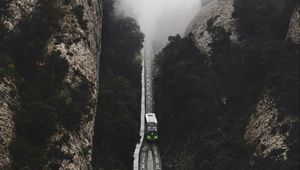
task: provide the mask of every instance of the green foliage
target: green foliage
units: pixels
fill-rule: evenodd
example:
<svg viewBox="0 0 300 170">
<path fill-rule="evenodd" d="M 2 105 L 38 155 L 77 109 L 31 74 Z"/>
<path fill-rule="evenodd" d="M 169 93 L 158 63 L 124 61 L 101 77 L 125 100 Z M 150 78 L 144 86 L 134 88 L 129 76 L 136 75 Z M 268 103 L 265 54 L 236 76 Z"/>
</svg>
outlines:
<svg viewBox="0 0 300 170">
<path fill-rule="evenodd" d="M 4 46 L 4 42 L 2 41 L 2 43 L 0 43 L 0 79 L 3 78 L 4 74 L 6 76 L 14 76 L 15 74 L 15 63 L 12 59 L 11 53 L 10 52 L 5 50 Z M 2 0 L 0 3 L 0 22 L 2 23 L 4 19 L 5 16 L 7 16 L 7 12 L 8 4 L 10 1 L 11 0 Z M 1 40 L 4 40 L 6 32 L 4 26 L 4 24 L 0 24 L 0 38 Z"/>
<path fill-rule="evenodd" d="M 0 14 L 4 14 L 6 11 L 5 9 L 7 8 L 7 3 L 8 5 L 9 0 L 2 0 L 0 3 Z M 1 16 L 2 16 L 3 15 L 1 15 Z"/>
<path fill-rule="evenodd" d="M 173 121 L 180 120 L 181 123 L 171 124 L 173 123 L 166 123 L 171 125 L 175 132 L 182 131 L 180 132 L 186 131 L 189 127 L 184 127 L 186 116 L 183 112 L 187 110 L 191 111 L 192 103 L 199 104 L 204 101 L 197 100 L 197 96 L 202 95 L 206 96 L 205 87 L 202 83 L 206 81 L 205 76 L 208 72 L 208 66 L 205 64 L 206 56 L 200 53 L 197 48 L 193 45 L 193 41 L 188 38 L 181 38 L 178 34 L 177 36 L 169 38 L 170 42 L 163 50 L 158 56 L 158 60 L 157 63 L 160 69 L 160 71 L 157 77 L 157 81 L 159 81 L 159 95 L 166 96 L 163 101 L 173 106 L 173 108 L 168 108 L 173 111 Z M 164 123 L 169 121 L 169 116 L 163 115 L 167 117 L 160 120 L 160 124 L 164 124 Z M 186 82 L 184 83 L 177 83 L 179 82 Z"/>
<path fill-rule="evenodd" d="M 128 170 L 132 169 L 133 157 L 134 148 L 139 139 L 139 124 L 141 80 L 140 81 L 141 65 L 137 58 L 140 53 L 144 36 L 141 32 L 139 27 L 134 19 L 121 17 L 117 18 L 114 12 L 114 1 L 110 0 L 104 0 L 104 15 L 103 19 L 102 46 L 102 50 L 100 60 L 100 90 L 98 110 L 96 118 L 96 126 L 94 139 L 93 166 L 94 169 L 109 169 Z"/>
<path fill-rule="evenodd" d="M 297 3 L 297 0 L 273 0 L 261 1 L 257 0 L 253 1 L 245 0 L 237 0 L 234 5 L 236 10 L 234 14 L 238 21 L 238 30 L 241 35 L 245 35 L 249 42 L 239 49 L 235 55 L 245 57 L 242 59 L 236 61 L 248 62 L 247 67 L 251 67 L 245 71 L 249 70 L 247 74 L 250 75 L 258 75 L 253 78 L 263 81 L 261 86 L 268 89 L 279 105 L 283 106 L 288 112 L 297 114 L 299 111 L 299 95 L 295 95 L 299 93 L 299 46 L 288 41 L 285 41 L 287 31 L 292 13 Z M 253 72 L 249 72 L 251 68 Z"/>
<path fill-rule="evenodd" d="M 276 162 L 272 157 L 268 158 L 256 157 L 253 164 L 249 164 L 254 150 L 254 146 L 249 146 L 244 139 L 245 129 L 261 95 L 266 93 L 272 96 L 279 107 L 299 119 L 299 46 L 285 39 L 291 12 L 292 10 L 291 1 L 278 0 L 258 1 L 237 0 L 235 4 L 237 10 L 234 15 L 238 20 L 238 30 L 242 36 L 240 44 L 232 44 L 230 40 L 231 33 L 221 27 L 213 26 L 214 18 L 210 19 L 207 24 L 213 40 L 210 46 L 212 50 L 209 56 L 201 53 L 195 46 L 193 41 L 190 37 L 182 38 L 180 36 L 170 37 L 167 45 L 159 54 L 156 59 L 158 70 L 155 81 L 156 109 L 160 124 L 160 139 L 164 163 L 175 161 L 173 156 L 184 151 L 193 156 L 194 162 L 193 169 L 202 170 L 212 169 L 223 170 L 239 169 L 244 170 L 257 169 L 274 170 L 295 169 L 299 168 L 299 129 L 299 122 L 289 126 L 295 129 L 290 131 L 291 137 L 290 141 L 293 151 L 288 153 L 288 160 L 281 162 Z M 271 154 L 275 155 L 283 151 L 278 150 Z M 164 169 L 170 169 L 167 165 Z"/>
<path fill-rule="evenodd" d="M 52 34 L 61 30 L 58 22 L 65 14 L 66 12 L 56 6 L 57 2 L 52 0 L 44 0 L 38 2 L 37 7 L 32 15 L 28 16 L 21 20 L 15 33 L 9 35 L 0 28 L 1 36 L 5 36 L 0 46 L 0 69 L 1 77 L 6 76 L 13 76 L 17 78 L 17 85 L 20 96 L 20 107 L 16 113 L 15 117 L 16 129 L 16 134 L 12 149 L 13 165 L 15 169 L 42 169 L 52 154 L 56 154 L 54 151 L 55 147 L 48 147 L 50 142 L 49 137 L 54 134 L 58 126 L 64 127 L 70 130 L 75 130 L 78 126 L 83 115 L 87 113 L 86 107 L 94 103 L 88 100 L 82 101 L 91 95 L 90 86 L 85 79 L 82 81 L 79 88 L 82 91 L 75 89 L 71 91 L 72 101 L 70 102 L 64 97 L 57 95 L 55 90 L 60 86 L 69 68 L 67 61 L 60 56 L 60 53 L 54 52 L 48 56 L 43 56 L 44 52 L 44 48 Z"/>
<path fill-rule="evenodd" d="M 21 82 L 18 89 L 21 99 L 21 108 L 17 113 L 15 118 L 16 126 L 16 139 L 13 148 L 13 152 L 14 168 L 17 169 L 24 167 L 40 169 L 47 161 L 50 155 L 48 146 L 49 138 L 56 131 L 57 125 L 61 123 L 62 117 L 65 113 L 66 109 L 68 105 L 65 102 L 66 99 L 54 96 L 54 85 L 59 82 L 55 82 L 52 87 L 48 82 L 54 82 L 46 68 L 38 68 L 37 71 L 38 72 L 37 76 L 34 80 Z M 31 153 L 29 157 L 27 153 Z"/>
<path fill-rule="evenodd" d="M 82 29 L 87 30 L 87 23 L 88 21 L 83 19 L 84 15 L 84 6 L 80 5 L 78 5 L 73 9 L 72 10 L 72 11 L 75 15 L 79 23 L 82 28 Z"/>
<path fill-rule="evenodd" d="M 195 157 L 195 162 L 200 162 L 194 165 L 194 169 L 240 169 L 248 166 L 248 160 L 251 147 L 248 147 L 243 139 L 243 134 L 244 127 L 237 126 L 245 123 L 243 118 L 232 118 L 236 114 L 241 114 L 236 111 L 227 109 L 221 100 L 223 87 L 222 77 L 216 71 L 213 67 L 214 65 L 210 58 L 206 55 L 199 52 L 192 39 L 188 37 L 182 39 L 179 35 L 169 38 L 169 43 L 157 57 L 157 62 L 159 69 L 155 79 L 156 85 L 155 91 L 157 104 L 156 107 L 160 124 L 160 136 L 162 147 L 162 152 L 165 152 L 164 148 L 171 145 L 171 152 L 174 153 L 192 150 Z M 191 141 L 198 145 L 185 147 L 180 143 L 185 143 Z M 165 158 L 164 162 L 172 161 L 170 156 Z M 239 162 L 239 164 L 233 164 L 233 162 Z M 235 127 L 233 123 L 237 124 Z"/>
<path fill-rule="evenodd" d="M 7 53 L 0 53 L 0 79 L 4 77 L 5 76 L 14 76 L 16 74 L 15 71 L 15 66 L 14 62 L 11 58 Z"/>
<path fill-rule="evenodd" d="M 22 88 L 20 89 L 20 93 L 23 103 L 21 108 L 16 117 L 16 142 L 14 145 L 14 165 L 16 169 L 26 166 L 33 168 L 42 167 L 48 161 L 50 156 L 54 154 L 57 160 L 59 156 L 64 157 L 69 156 L 62 153 L 58 150 L 56 145 L 54 144 L 49 148 L 50 143 L 49 139 L 56 131 L 58 126 L 64 127 L 71 131 L 78 130 L 82 117 L 88 113 L 87 108 L 92 106 L 94 103 L 90 101 L 91 89 L 90 84 L 86 81 L 81 82 L 78 88 L 71 89 L 71 93 L 72 101 L 70 102 L 64 97 L 56 96 L 53 87 L 49 87 L 46 83 L 51 82 L 51 78 L 46 82 L 42 79 L 38 79 L 35 81 L 44 81 L 44 84 L 40 83 L 38 84 L 34 83 L 22 84 Z M 28 157 L 28 152 L 33 154 Z M 48 72 L 46 75 L 50 75 Z"/>
<path fill-rule="evenodd" d="M 0 3 L 0 22 L 2 23 L 4 18 L 6 15 L 7 17 L 8 10 L 7 12 L 8 4 L 11 0 L 1 0 Z M 0 28 L 0 39 L 2 39 L 5 33 L 4 32 L 4 27 L 3 29 L 4 25 L 2 24 L 1 23 Z"/>
<path fill-rule="evenodd" d="M 99 111 L 96 120 L 96 127 L 94 147 L 95 147 L 94 162 L 94 167 L 101 167 L 105 169 L 128 169 L 132 168 L 133 156 L 134 147 L 138 140 L 139 135 L 138 131 L 138 127 L 139 99 L 139 89 L 131 84 L 129 80 L 123 77 L 115 75 L 108 75 L 102 78 L 102 86 L 101 88 L 102 92 L 98 102 L 102 103 L 98 107 Z"/>
<path fill-rule="evenodd" d="M 293 10 L 296 5 L 297 0 L 263 0 L 265 1 L 257 0 L 235 0 L 234 7 L 235 5 L 235 11 L 233 16 L 239 18 L 238 27 L 239 27 L 239 31 L 247 37 L 254 37 L 263 35 L 266 38 L 277 38 L 281 39 L 285 37 L 287 28 L 290 21 L 290 17 Z"/>
<path fill-rule="evenodd" d="M 5 47 L 7 49 L 14 52 L 13 57 L 19 71 L 24 78 L 29 79 L 33 78 L 37 72 L 37 62 L 41 60 L 41 58 L 45 46 L 50 37 L 54 32 L 58 32 L 60 29 L 58 22 L 64 15 L 65 13 L 63 10 L 56 7 L 56 1 L 48 0 L 40 1 L 39 0 L 38 7 L 33 15 L 25 17 L 19 24 L 20 32 L 9 39 Z"/>
<path fill-rule="evenodd" d="M 47 75 L 51 78 L 51 82 L 47 82 L 53 87 L 54 90 L 56 84 L 54 83 L 56 82 L 60 82 L 64 78 L 67 73 L 68 69 L 69 71 L 69 66 L 67 61 L 63 58 L 60 57 L 61 53 L 59 52 L 52 52 L 52 54 L 46 58 L 45 67 L 46 72 L 50 75 Z"/>
<path fill-rule="evenodd" d="M 70 130 L 78 130 L 81 121 L 83 116 L 86 116 L 89 112 L 89 108 L 93 108 L 95 106 L 96 102 L 92 100 L 92 85 L 86 78 L 82 76 L 82 82 L 80 82 L 79 86 L 71 89 L 71 96 L 72 100 L 70 103 L 66 104 L 65 109 L 62 108 L 64 112 L 61 116 L 62 125 L 66 128 Z"/>
</svg>

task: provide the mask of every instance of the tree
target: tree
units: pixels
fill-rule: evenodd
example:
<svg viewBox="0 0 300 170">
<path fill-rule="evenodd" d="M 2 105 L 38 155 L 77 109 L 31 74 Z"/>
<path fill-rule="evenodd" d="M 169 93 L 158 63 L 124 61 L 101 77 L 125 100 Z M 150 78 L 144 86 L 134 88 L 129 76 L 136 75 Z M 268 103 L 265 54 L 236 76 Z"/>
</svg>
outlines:
<svg viewBox="0 0 300 170">
<path fill-rule="evenodd" d="M 132 169 L 133 157 L 135 146 L 139 139 L 139 132 L 141 84 L 141 73 L 140 52 L 143 45 L 144 36 L 135 20 L 128 17 L 116 17 L 114 9 L 114 0 L 104 0 L 104 8 L 102 40 L 102 49 L 100 59 L 100 89 L 99 102 L 96 120 L 96 126 L 94 139 L 93 168 L 113 169 L 128 170 Z"/>
</svg>

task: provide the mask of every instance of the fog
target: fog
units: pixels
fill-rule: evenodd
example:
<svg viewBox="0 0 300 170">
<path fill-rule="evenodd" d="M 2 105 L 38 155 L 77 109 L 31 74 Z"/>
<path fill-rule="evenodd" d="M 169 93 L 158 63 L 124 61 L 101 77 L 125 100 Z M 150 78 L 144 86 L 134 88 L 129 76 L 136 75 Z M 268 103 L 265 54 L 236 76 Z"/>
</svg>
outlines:
<svg viewBox="0 0 300 170">
<path fill-rule="evenodd" d="M 146 36 L 145 40 L 147 44 L 153 44 L 153 47 L 156 52 L 160 50 L 165 44 L 167 42 L 168 36 L 173 35 L 179 34 L 183 35 L 186 28 L 191 21 L 199 10 L 201 5 L 201 0 L 119 0 L 117 6 L 118 12 L 136 19 L 141 27 L 141 29 Z"/>
</svg>

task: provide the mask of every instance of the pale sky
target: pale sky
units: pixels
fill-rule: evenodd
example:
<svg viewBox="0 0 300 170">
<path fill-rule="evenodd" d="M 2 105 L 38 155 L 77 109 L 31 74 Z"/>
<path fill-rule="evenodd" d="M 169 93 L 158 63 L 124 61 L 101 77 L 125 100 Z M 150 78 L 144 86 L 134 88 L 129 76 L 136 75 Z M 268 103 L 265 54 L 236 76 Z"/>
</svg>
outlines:
<svg viewBox="0 0 300 170">
<path fill-rule="evenodd" d="M 187 26 L 191 21 L 199 10 L 201 5 L 201 0 L 119 0 L 119 10 L 126 15 L 133 17 L 138 21 L 140 25 L 142 30 L 146 36 L 146 41 L 150 41 L 157 40 L 166 42 L 169 35 L 174 35 L 177 33 L 183 34 Z"/>
</svg>

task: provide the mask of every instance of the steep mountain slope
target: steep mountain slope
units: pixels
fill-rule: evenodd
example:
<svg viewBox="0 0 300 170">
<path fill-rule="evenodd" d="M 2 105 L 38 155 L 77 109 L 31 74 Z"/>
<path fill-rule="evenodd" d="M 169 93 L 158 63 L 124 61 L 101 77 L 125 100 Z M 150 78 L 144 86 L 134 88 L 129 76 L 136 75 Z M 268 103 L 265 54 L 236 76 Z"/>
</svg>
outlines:
<svg viewBox="0 0 300 170">
<path fill-rule="evenodd" d="M 299 163 L 299 44 L 297 40 L 299 36 L 298 28 L 295 23 L 299 23 L 297 10 L 299 6 L 296 1 L 274 0 L 263 1 L 255 0 L 240 0 L 230 1 L 220 0 L 209 3 L 203 8 L 187 28 L 186 37 L 175 36 L 169 38 L 169 43 L 157 57 L 158 69 L 156 80 L 156 92 L 157 104 L 156 111 L 159 115 L 161 144 L 163 164 L 165 169 L 228 169 L 266 169 L 270 170 L 299 169 Z"/>
<path fill-rule="evenodd" d="M 69 129 L 60 127 L 57 132 L 52 137 L 52 143 L 60 142 L 66 138 L 68 139 L 55 147 L 60 152 L 65 155 L 69 155 L 71 159 L 67 158 L 58 158 L 56 154 L 52 156 L 49 166 L 55 165 L 64 169 L 90 169 L 91 164 L 93 143 L 92 140 L 94 132 L 94 122 L 96 111 L 98 91 L 98 75 L 100 50 L 101 24 L 102 20 L 101 1 L 96 0 L 84 1 L 77 1 L 69 1 L 71 2 L 64 7 L 75 14 L 69 16 L 65 16 L 60 23 L 61 31 L 52 35 L 46 46 L 46 52 L 51 58 L 51 54 L 58 53 L 61 58 L 65 59 L 69 67 L 67 73 L 62 81 L 63 86 L 57 89 L 58 93 L 66 98 L 75 105 L 84 108 L 80 114 L 79 120 L 71 123 L 77 123 L 77 128 L 73 132 Z M 62 1 L 59 4 L 67 3 Z"/>
<path fill-rule="evenodd" d="M 9 74 L 10 71 L 14 70 L 13 65 L 9 65 L 7 62 L 3 61 L 5 57 L 1 49 L 0 60 L 1 58 L 0 67 L 0 99 L 1 97 L 0 106 L 0 143 L 0 169 L 9 169 L 11 166 L 11 156 L 10 149 L 14 135 L 15 129 L 14 116 L 16 112 L 19 105 L 19 98 L 18 91 L 15 84 L 16 82 L 15 77 Z M 31 7 L 35 5 L 36 1 L 18 1 L 2 1 L 0 5 L 0 14 L 1 18 L 0 29 L 0 36 L 1 40 L 2 40 L 15 30 L 20 20 L 24 19 L 24 15 L 30 15 L 33 9 Z M 4 41 L 1 42 L 4 43 Z"/>
<path fill-rule="evenodd" d="M 208 30 L 214 26 L 219 26 L 225 29 L 226 31 L 231 32 L 231 37 L 230 35 L 231 40 L 237 40 L 237 34 L 235 26 L 234 27 L 235 22 L 234 18 L 232 16 L 233 10 L 234 12 L 234 8 L 233 6 L 234 0 L 226 0 L 228 1 L 220 0 L 222 1 L 216 0 L 212 0 L 208 2 L 206 2 L 206 5 L 202 7 L 200 11 L 187 28 L 186 30 L 186 34 L 191 33 L 193 33 L 197 47 L 202 51 L 208 53 L 210 49 L 209 44 L 212 43 L 212 33 Z"/>
<path fill-rule="evenodd" d="M 0 80 L 0 133 L 0 154 L 0 169 L 8 169 L 11 165 L 11 158 L 10 149 L 14 135 L 14 122 L 13 118 L 15 113 L 18 106 L 18 97 L 15 85 L 11 78 L 5 77 L 1 77 Z"/>
<path fill-rule="evenodd" d="M 98 77 L 102 14 L 102 2 L 97 0 L 70 0 L 66 1 L 62 0 L 51 1 L 47 0 L 39 1 L 31 0 L 1 1 L 1 35 L 2 43 L 0 48 L 1 52 L 1 97 L 6 100 L 1 104 L 1 117 L 4 113 L 7 122 L 12 122 L 2 129 L 8 133 L 1 134 L 6 141 L 1 140 L 5 152 L 1 152 L 1 158 L 6 159 L 2 163 L 0 168 L 10 169 L 11 163 L 13 168 L 20 169 L 24 168 L 69 169 L 91 169 L 92 143 L 98 91 Z M 7 109 L 7 105 L 12 107 L 19 103 L 18 111 Z M 15 138 L 8 148 L 9 136 Z M 8 155 L 12 155 L 12 160 L 8 160 Z M 10 77 L 16 77 L 15 81 L 10 80 Z M 13 72 L 4 68 L 13 68 Z M 15 134 L 11 133 L 15 128 Z"/>
<path fill-rule="evenodd" d="M 291 39 L 294 43 L 300 44 L 300 26 L 299 28 L 300 22 L 300 5 L 298 4 L 293 13 L 289 27 L 288 33 L 287 35 L 287 39 Z"/>
<path fill-rule="evenodd" d="M 279 162 L 284 160 L 290 159 L 289 152 L 295 152 L 293 147 L 293 143 L 296 140 L 293 135 L 297 135 L 297 129 L 299 125 L 299 119 L 292 115 L 290 115 L 285 111 L 278 109 L 279 108 L 273 100 L 272 102 L 272 98 L 267 96 L 263 96 L 257 104 L 256 108 L 254 112 L 246 129 L 245 135 L 245 139 L 250 143 L 256 146 L 255 152 L 255 156 L 260 156 L 264 158 L 268 158 Z"/>
<path fill-rule="evenodd" d="M 278 116 L 278 112 L 272 110 L 277 110 L 276 104 L 264 101 L 273 99 L 269 99 L 262 98 L 259 103 L 258 110 L 252 115 L 257 117 L 251 120 L 245 135 L 246 139 L 250 141 L 250 143 L 255 144 L 258 142 L 258 149 L 256 154 L 261 155 L 261 153 L 265 157 L 275 150 L 283 150 L 282 153 L 278 154 L 276 159 L 286 159 L 286 152 L 289 150 L 287 141 L 288 135 L 279 137 L 275 131 L 280 130 L 282 125 L 289 126 L 285 128 L 289 128 L 293 129 L 294 123 L 297 119 L 294 117 L 287 117 L 282 120 L 273 119 Z M 237 30 L 239 30 L 237 21 L 232 17 L 235 15 L 234 10 L 234 1 L 214 1 L 204 7 L 188 28 L 187 33 L 191 32 L 194 36 L 196 44 L 200 50 L 207 52 L 210 50 L 210 45 L 216 35 L 213 31 L 209 31 L 214 27 L 220 27 L 230 34 L 231 43 L 236 43 L 238 40 L 238 34 Z M 300 31 L 299 28 L 299 3 L 294 7 L 287 33 L 287 39 L 291 39 L 294 43 L 299 44 Z M 268 129 L 277 135 L 271 134 L 264 128 Z M 241 39 L 241 41 L 245 41 L 243 34 Z M 269 111 L 261 108 L 272 109 Z M 270 123 L 269 117 L 273 118 Z M 261 130 L 256 131 L 256 127 Z M 248 4 L 245 0 L 243 3 Z M 276 141 L 280 143 L 272 143 Z M 282 115 L 287 113 L 281 113 Z"/>
</svg>

